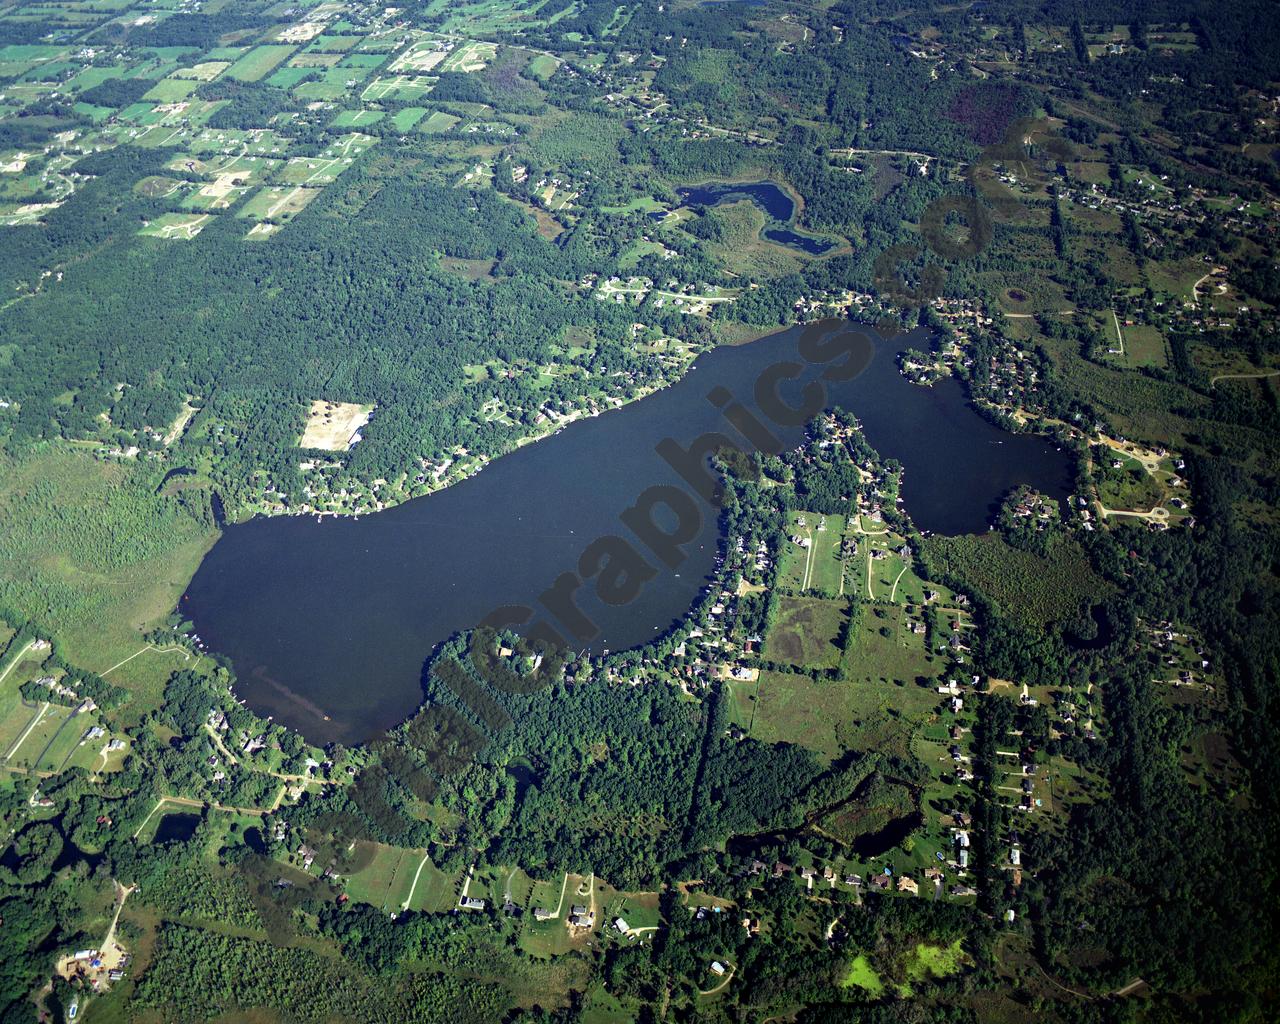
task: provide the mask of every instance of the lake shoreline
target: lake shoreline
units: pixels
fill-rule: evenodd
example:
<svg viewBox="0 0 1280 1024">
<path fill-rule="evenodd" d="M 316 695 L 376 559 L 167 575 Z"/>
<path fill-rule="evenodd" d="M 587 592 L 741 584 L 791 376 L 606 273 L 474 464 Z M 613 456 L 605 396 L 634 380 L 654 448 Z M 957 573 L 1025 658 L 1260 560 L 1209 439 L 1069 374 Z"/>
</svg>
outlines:
<svg viewBox="0 0 1280 1024">
<path fill-rule="evenodd" d="M 799 324 L 740 345 L 712 347 L 680 380 L 637 401 L 555 432 L 555 444 L 527 444 L 489 463 L 488 471 L 370 516 L 329 516 L 322 529 L 302 516 L 258 516 L 227 528 L 190 581 L 182 608 L 210 649 L 230 658 L 238 678 L 236 692 L 255 710 L 321 739 L 297 701 L 282 701 L 280 687 L 304 698 L 330 718 L 323 740 L 357 741 L 408 717 L 421 701 L 423 664 L 437 644 L 486 620 L 497 609 L 528 608 L 523 628 L 542 621 L 562 632 L 573 619 L 555 593 L 559 580 L 576 580 L 572 606 L 592 629 L 571 642 L 595 653 L 641 647 L 686 615 L 712 577 L 723 536 L 719 515 L 694 497 L 696 470 L 671 459 L 718 435 L 733 438 L 743 418 L 728 418 L 725 394 L 763 422 L 772 420 L 755 401 L 767 376 L 786 405 L 799 408 L 804 386 L 821 378 L 827 366 L 799 354 Z M 983 418 L 958 379 L 921 389 L 902 377 L 895 356 L 902 346 L 922 342 L 924 330 L 886 340 L 861 324 L 832 319 L 830 334 L 849 329 L 873 338 L 872 357 L 861 374 L 825 383 L 824 407 L 842 407 L 857 418 L 869 446 L 904 465 L 901 502 L 920 530 L 951 534 L 985 530 L 995 506 L 1014 487 L 1025 483 L 1064 501 L 1071 483 L 1070 458 L 1036 435 L 1008 433 Z M 690 495 L 691 517 L 672 572 L 646 553 L 656 576 L 623 606 L 603 602 L 584 552 L 599 541 L 637 537 L 645 553 L 654 548 L 628 516 L 665 489 Z M 783 451 L 804 442 L 804 425 L 771 427 Z M 647 507 L 645 521 L 670 520 L 676 507 Z"/>
</svg>

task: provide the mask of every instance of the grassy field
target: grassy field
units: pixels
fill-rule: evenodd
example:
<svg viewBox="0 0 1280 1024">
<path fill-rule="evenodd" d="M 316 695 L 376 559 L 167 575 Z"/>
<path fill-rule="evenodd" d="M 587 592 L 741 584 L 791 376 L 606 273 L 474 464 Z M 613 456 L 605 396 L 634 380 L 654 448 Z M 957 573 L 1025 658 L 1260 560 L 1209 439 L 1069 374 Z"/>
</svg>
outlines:
<svg viewBox="0 0 1280 1024">
<path fill-rule="evenodd" d="M 237 212 L 237 217 L 258 221 L 268 220 L 281 223 L 288 221 L 294 217 L 319 195 L 322 189 L 299 186 L 269 186 L 258 190 Z"/>
<path fill-rule="evenodd" d="M 790 743 L 805 747 L 828 763 L 850 747 L 854 736 L 854 723 L 865 706 L 866 690 L 844 681 L 816 680 L 803 674 L 762 671 L 754 698 L 754 720 L 751 730 L 752 738 L 764 743 Z"/>
<path fill-rule="evenodd" d="M 1168 364 L 1168 355 L 1167 348 L 1163 335 L 1158 328 L 1146 325 L 1122 326 L 1125 352 L 1122 358 L 1125 365 L 1136 368 L 1141 367 L 1165 368 Z"/>
<path fill-rule="evenodd" d="M 383 119 L 385 112 L 376 110 L 346 110 L 341 112 L 331 121 L 331 126 L 335 128 L 360 128 L 375 124 Z"/>
<path fill-rule="evenodd" d="M 39 767 L 47 769 L 42 755 L 58 739 L 61 746 L 63 729 L 75 730 L 77 723 L 69 720 L 80 717 L 74 714 L 75 709 L 57 705 L 42 706 L 33 713 L 26 726 L 19 730 L 18 738 L 9 749 L 9 756 L 6 763 L 12 766 L 31 769 Z"/>
<path fill-rule="evenodd" d="M 884 994 L 885 985 L 865 954 L 859 954 L 853 959 L 840 983 L 845 988 L 855 987 L 864 991 L 874 999 Z"/>
<path fill-rule="evenodd" d="M 848 602 L 816 598 L 783 596 L 778 598 L 778 610 L 776 620 L 765 637 L 764 657 L 776 663 L 818 669 L 834 668 L 839 662 L 841 651 L 839 640 L 841 629 L 848 617 Z"/>
<path fill-rule="evenodd" d="M 448 132 L 462 120 L 461 118 L 443 111 L 433 111 L 426 120 L 419 124 L 417 130 L 427 134 L 442 134 Z"/>
<path fill-rule="evenodd" d="M 1108 452 L 1106 465 L 1095 468 L 1098 478 L 1098 498 L 1108 509 L 1148 510 L 1161 501 L 1164 496 L 1164 489 L 1159 482 L 1148 473 L 1140 461 L 1124 453 L 1112 450 Z"/>
<path fill-rule="evenodd" d="M 55 634 L 68 661 L 100 674 L 146 648 L 141 638 L 175 607 L 186 585 L 215 536 L 154 494 L 156 476 L 149 468 L 120 462 L 103 462 L 57 447 L 48 447 L 20 461 L 0 457 L 0 518 L 7 526 L 0 536 L 0 599 L 39 619 L 42 626 Z M 156 652 L 137 657 L 110 674 L 111 681 L 145 693 L 149 699 L 157 700 L 166 675 L 184 661 L 182 655 Z"/>
<path fill-rule="evenodd" d="M 146 100 L 163 103 L 172 103 L 182 101 L 195 91 L 199 84 L 198 80 L 167 78 L 159 81 L 142 97 Z"/>
<path fill-rule="evenodd" d="M 385 75 L 374 79 L 360 94 L 363 102 L 377 102 L 389 99 L 408 102 L 420 101 L 432 91 L 433 80 L 418 76 L 400 75 Z"/>
<path fill-rule="evenodd" d="M 406 107 L 395 113 L 392 117 L 392 122 L 399 131 L 406 132 L 413 128 L 427 112 L 425 108 L 417 107 Z"/>
<path fill-rule="evenodd" d="M 538 54 L 532 58 L 527 66 L 527 71 L 531 76 L 540 81 L 545 81 L 553 74 L 558 67 L 560 62 L 554 57 L 548 54 Z"/>
<path fill-rule="evenodd" d="M 924 636 L 911 632 L 906 623 L 907 613 L 901 606 L 863 607 L 861 618 L 842 661 L 842 673 L 853 681 L 866 682 L 911 683 L 934 676 L 935 668 L 924 647 Z"/>
<path fill-rule="evenodd" d="M 846 519 L 840 515 L 827 516 L 799 511 L 789 517 L 787 536 L 783 543 L 777 580 L 778 585 L 800 591 L 815 591 L 834 597 L 844 593 L 844 564 L 841 551 Z M 807 546 L 795 543 L 794 536 L 809 542 Z"/>
<path fill-rule="evenodd" d="M 225 71 L 226 76 L 243 82 L 256 82 L 263 78 L 293 53 L 295 48 L 287 45 L 265 45 L 256 47 L 241 57 Z"/>
<path fill-rule="evenodd" d="M 353 900 L 370 904 L 388 912 L 398 911 L 407 903 L 410 909 L 440 911 L 449 909 L 455 901 L 456 880 L 445 875 L 431 863 L 423 850 L 411 850 L 369 842 L 366 849 L 360 851 L 360 860 L 367 864 L 346 878 L 346 891 Z"/>
</svg>

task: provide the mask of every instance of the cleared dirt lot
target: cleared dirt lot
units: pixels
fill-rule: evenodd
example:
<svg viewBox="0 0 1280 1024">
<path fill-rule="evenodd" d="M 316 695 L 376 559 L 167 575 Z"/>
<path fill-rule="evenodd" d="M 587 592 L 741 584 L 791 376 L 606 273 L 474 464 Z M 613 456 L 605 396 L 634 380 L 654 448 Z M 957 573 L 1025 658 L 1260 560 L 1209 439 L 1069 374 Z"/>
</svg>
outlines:
<svg viewBox="0 0 1280 1024">
<path fill-rule="evenodd" d="M 305 431 L 300 442 L 300 447 L 333 451 L 348 450 L 358 440 L 355 436 L 371 417 L 374 406 L 318 400 L 312 402 Z"/>
</svg>

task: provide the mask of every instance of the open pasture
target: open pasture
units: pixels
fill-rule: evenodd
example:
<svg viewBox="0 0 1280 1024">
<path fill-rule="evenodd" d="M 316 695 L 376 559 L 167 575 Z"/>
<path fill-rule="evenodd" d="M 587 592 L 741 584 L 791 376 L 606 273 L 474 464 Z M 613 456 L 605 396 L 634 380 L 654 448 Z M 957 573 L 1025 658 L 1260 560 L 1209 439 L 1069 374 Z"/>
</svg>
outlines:
<svg viewBox="0 0 1280 1024">
<path fill-rule="evenodd" d="M 806 597 L 783 597 L 779 597 L 776 619 L 765 637 L 764 656 L 768 661 L 812 669 L 831 669 L 840 662 L 840 635 L 849 615 L 848 602 Z"/>
<path fill-rule="evenodd" d="M 420 100 L 431 92 L 435 80 L 420 76 L 398 74 L 386 76 L 379 76 L 369 83 L 360 94 L 363 102 L 377 102 L 389 99 L 411 102 Z"/>
<path fill-rule="evenodd" d="M 256 47 L 241 57 L 225 71 L 227 77 L 244 82 L 256 82 L 267 76 L 274 68 L 290 56 L 294 51 L 294 46 L 269 44 Z"/>
<path fill-rule="evenodd" d="M 282 223 L 292 219 L 321 193 L 321 188 L 298 186 L 269 186 L 261 189 L 253 195 L 237 213 L 238 217 L 259 221 Z"/>
</svg>

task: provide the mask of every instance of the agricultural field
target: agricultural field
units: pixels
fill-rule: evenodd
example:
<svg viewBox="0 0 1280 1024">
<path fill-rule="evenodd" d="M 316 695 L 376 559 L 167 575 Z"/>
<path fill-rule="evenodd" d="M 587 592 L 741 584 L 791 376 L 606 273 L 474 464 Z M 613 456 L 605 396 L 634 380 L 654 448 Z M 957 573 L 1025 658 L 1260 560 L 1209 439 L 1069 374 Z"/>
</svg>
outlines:
<svg viewBox="0 0 1280 1024">
<path fill-rule="evenodd" d="M 224 72 L 227 77 L 244 82 L 255 82 L 264 78 L 294 52 L 295 47 L 286 45 L 262 45 L 251 50 L 236 61 Z"/>
</svg>

